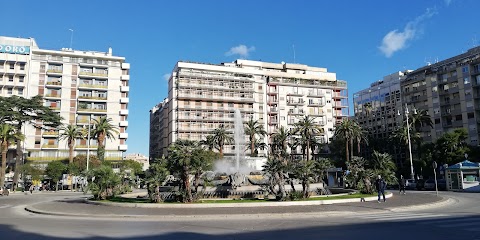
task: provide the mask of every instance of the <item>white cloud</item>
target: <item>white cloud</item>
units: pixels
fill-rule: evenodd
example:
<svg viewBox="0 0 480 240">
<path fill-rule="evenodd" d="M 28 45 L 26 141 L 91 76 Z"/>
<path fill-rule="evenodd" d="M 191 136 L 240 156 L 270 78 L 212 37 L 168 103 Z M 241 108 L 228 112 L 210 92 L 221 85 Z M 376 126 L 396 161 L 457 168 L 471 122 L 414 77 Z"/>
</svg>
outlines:
<svg viewBox="0 0 480 240">
<path fill-rule="evenodd" d="M 255 51 L 255 47 L 254 46 L 248 47 L 244 45 L 237 45 L 239 46 L 232 47 L 229 51 L 224 54 L 227 56 L 238 55 L 245 58 L 251 53 L 249 52 Z"/>
<path fill-rule="evenodd" d="M 382 52 L 387 58 L 391 57 L 394 53 L 407 47 L 409 42 L 421 33 L 422 29 L 421 24 L 426 20 L 437 14 L 436 8 L 428 8 L 425 13 L 419 16 L 413 20 L 407 23 L 402 32 L 397 29 L 393 30 L 386 34 L 383 38 L 381 46 L 379 48 Z"/>
<path fill-rule="evenodd" d="M 167 73 L 163 75 L 163 79 L 166 81 L 168 81 L 171 75 L 170 73 Z"/>
<path fill-rule="evenodd" d="M 447 7 L 448 6 L 451 4 L 452 0 L 444 0 L 444 1 Z"/>
</svg>

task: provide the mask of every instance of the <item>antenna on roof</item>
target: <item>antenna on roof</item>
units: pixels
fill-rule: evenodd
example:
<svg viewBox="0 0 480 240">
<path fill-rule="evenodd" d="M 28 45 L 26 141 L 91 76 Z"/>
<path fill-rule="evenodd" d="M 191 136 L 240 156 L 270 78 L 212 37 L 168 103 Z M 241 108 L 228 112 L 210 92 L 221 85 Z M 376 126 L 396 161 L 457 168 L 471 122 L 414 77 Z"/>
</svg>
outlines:
<svg viewBox="0 0 480 240">
<path fill-rule="evenodd" d="M 70 47 L 70 50 L 72 50 L 73 36 L 74 29 L 73 31 L 73 29 L 69 29 L 69 31 L 71 31 Z"/>
<path fill-rule="evenodd" d="M 295 46 L 296 45 L 292 44 L 293 52 L 293 63 L 296 63 L 296 57 L 295 50 Z"/>
</svg>

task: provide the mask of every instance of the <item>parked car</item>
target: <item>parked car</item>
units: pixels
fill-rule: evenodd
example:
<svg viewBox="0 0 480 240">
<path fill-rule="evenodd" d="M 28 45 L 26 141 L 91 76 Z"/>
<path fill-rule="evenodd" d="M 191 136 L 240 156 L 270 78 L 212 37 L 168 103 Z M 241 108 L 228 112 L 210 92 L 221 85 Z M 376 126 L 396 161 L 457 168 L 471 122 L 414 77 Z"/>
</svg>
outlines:
<svg viewBox="0 0 480 240">
<path fill-rule="evenodd" d="M 405 188 L 408 189 L 412 190 L 415 189 L 416 189 L 417 183 L 418 182 L 414 179 L 406 179 L 406 184 Z"/>
<path fill-rule="evenodd" d="M 9 189 L 5 187 L 0 187 L 0 195 L 3 196 L 8 196 L 9 194 Z"/>
<path fill-rule="evenodd" d="M 424 190 L 424 185 L 426 180 L 424 179 L 418 179 L 416 183 L 416 189 L 419 190 Z"/>
<path fill-rule="evenodd" d="M 426 181 L 424 186 L 425 190 L 435 190 L 435 181 L 434 179 L 430 179 Z M 437 184 L 438 190 L 446 190 L 446 180 L 442 179 L 437 179 Z"/>
</svg>

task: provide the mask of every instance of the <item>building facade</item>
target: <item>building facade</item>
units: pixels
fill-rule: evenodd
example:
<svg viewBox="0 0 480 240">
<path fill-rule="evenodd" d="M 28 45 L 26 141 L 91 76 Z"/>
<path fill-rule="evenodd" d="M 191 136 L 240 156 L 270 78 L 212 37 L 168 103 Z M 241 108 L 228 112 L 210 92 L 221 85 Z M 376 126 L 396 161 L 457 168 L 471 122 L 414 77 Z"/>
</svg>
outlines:
<svg viewBox="0 0 480 240">
<path fill-rule="evenodd" d="M 151 159 L 160 157 L 166 154 L 167 147 L 178 139 L 202 140 L 215 129 L 223 126 L 227 129 L 234 129 L 234 112 L 238 109 L 241 113 L 244 123 L 250 119 L 257 120 L 263 125 L 268 134 L 275 133 L 282 125 L 289 130 L 306 115 L 314 117 L 316 123 L 325 131 L 317 138 L 321 142 L 326 142 L 333 136 L 335 124 L 348 116 L 348 103 L 347 82 L 337 79 L 335 73 L 328 72 L 326 68 L 313 67 L 301 64 L 281 63 L 273 63 L 245 60 L 237 60 L 233 63 L 211 64 L 178 61 L 169 78 L 168 99 L 151 110 L 150 155 Z M 225 155 L 230 155 L 234 153 L 234 145 L 226 145 L 224 151 Z M 268 150 L 259 150 L 259 156 L 266 156 Z M 268 144 L 270 138 L 264 137 L 261 142 Z"/>
<path fill-rule="evenodd" d="M 476 146 L 479 142 L 480 106 L 480 47 L 476 47 L 471 49 L 464 53 L 442 61 L 422 67 L 409 74 L 401 83 L 401 89 L 403 97 L 403 101 L 412 109 L 422 109 L 427 110 L 432 119 L 434 127 L 431 128 L 427 126 L 422 128 L 422 134 L 423 140 L 433 142 L 446 132 L 452 131 L 454 129 L 463 128 L 468 131 L 468 144 Z"/>
<path fill-rule="evenodd" d="M 149 168 L 149 159 L 145 155 L 138 153 L 129 153 L 131 154 L 126 154 L 123 156 L 123 160 L 132 160 L 141 164 L 142 166 L 142 170 L 145 171 Z"/>
<path fill-rule="evenodd" d="M 363 146 L 363 151 L 364 157 L 370 156 L 373 150 L 372 149 L 383 152 L 391 152 L 398 165 L 402 164 L 406 157 L 403 150 L 400 147 L 386 144 L 385 143 L 397 128 L 402 125 L 403 119 L 403 115 L 398 115 L 398 112 L 403 110 L 400 83 L 406 78 L 408 73 L 413 72 L 410 70 L 406 70 L 408 71 L 392 73 L 373 83 L 367 88 L 353 94 L 354 112 L 355 119 L 363 129 L 365 129 L 368 133 L 370 143 L 366 146 Z"/>
<path fill-rule="evenodd" d="M 114 140 L 106 140 L 106 146 L 105 160 L 121 160 L 123 152 L 127 150 L 127 139 L 129 91 L 129 74 L 130 64 L 125 62 L 125 58 L 113 56 L 111 48 L 106 52 L 82 51 L 69 49 L 55 50 L 48 50 L 39 48 L 34 39 L 0 37 L 0 81 L 1 89 L 0 96 L 8 97 L 15 95 L 28 98 L 38 95 L 43 96 L 45 106 L 49 107 L 63 117 L 63 124 L 75 124 L 88 129 L 89 119 L 97 119 L 104 116 L 113 120 L 113 124 L 118 127 L 119 133 Z M 28 125 L 22 130 L 25 137 L 23 149 L 29 161 L 44 161 L 68 159 L 68 148 L 66 140 L 58 140 L 59 131 L 55 129 L 47 130 L 41 130 Z M 86 139 L 77 139 L 75 146 L 75 154 L 86 154 L 88 144 L 92 155 L 96 153 L 98 143 L 92 138 L 89 145 Z M 14 150 L 9 155 L 9 162 L 13 162 Z"/>
</svg>

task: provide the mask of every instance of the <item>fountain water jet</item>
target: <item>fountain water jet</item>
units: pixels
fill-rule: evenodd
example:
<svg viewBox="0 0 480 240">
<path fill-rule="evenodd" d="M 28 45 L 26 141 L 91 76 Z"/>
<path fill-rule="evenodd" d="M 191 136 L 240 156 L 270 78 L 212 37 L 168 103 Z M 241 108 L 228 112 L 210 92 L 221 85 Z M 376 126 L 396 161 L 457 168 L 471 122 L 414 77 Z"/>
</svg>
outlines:
<svg viewBox="0 0 480 240">
<path fill-rule="evenodd" d="M 245 136 L 243 124 L 243 119 L 241 113 L 239 109 L 235 109 L 234 116 L 234 132 L 235 154 L 235 163 L 236 171 L 239 172 L 240 170 L 240 160 L 245 160 Z"/>
</svg>

